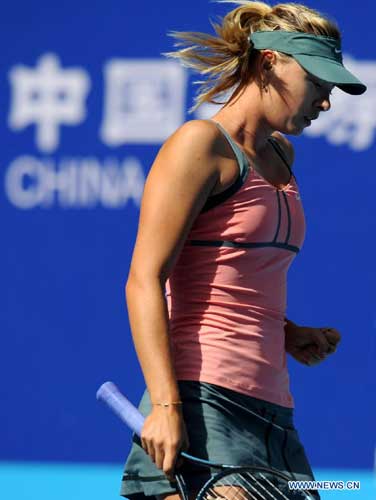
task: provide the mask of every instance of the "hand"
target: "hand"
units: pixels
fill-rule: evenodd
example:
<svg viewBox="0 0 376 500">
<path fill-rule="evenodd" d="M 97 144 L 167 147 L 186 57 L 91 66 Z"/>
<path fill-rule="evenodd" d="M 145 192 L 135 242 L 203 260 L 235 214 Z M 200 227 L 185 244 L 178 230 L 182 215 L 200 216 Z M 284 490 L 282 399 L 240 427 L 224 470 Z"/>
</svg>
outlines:
<svg viewBox="0 0 376 500">
<path fill-rule="evenodd" d="M 285 328 L 285 345 L 286 351 L 298 361 L 306 365 L 311 366 L 315 365 L 326 359 L 328 355 L 336 352 L 341 336 L 339 332 L 333 328 L 322 328 L 300 327 L 296 325 L 289 324 L 288 328 Z"/>
<path fill-rule="evenodd" d="M 173 476 L 178 454 L 181 450 L 186 451 L 189 446 L 189 442 L 185 424 L 183 419 L 181 407 L 173 405 L 168 407 L 153 406 L 152 412 L 145 420 L 141 435 L 141 441 L 143 449 L 147 452 L 157 467 L 163 471 L 171 482 L 174 480 Z"/>
</svg>

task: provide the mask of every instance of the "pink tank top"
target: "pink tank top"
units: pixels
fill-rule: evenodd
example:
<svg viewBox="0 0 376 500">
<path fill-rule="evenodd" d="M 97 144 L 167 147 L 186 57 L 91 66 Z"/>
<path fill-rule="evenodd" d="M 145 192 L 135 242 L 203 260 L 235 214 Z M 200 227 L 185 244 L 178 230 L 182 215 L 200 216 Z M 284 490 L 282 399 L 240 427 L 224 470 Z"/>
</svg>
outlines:
<svg viewBox="0 0 376 500">
<path fill-rule="evenodd" d="M 239 163 L 240 173 L 237 182 L 226 191 L 209 199 L 202 212 L 196 219 L 175 266 L 166 284 L 166 294 L 169 316 L 169 324 L 174 363 L 177 379 L 208 382 L 286 407 L 293 407 L 294 403 L 289 386 L 289 378 L 286 360 L 284 327 L 285 323 L 287 270 L 302 246 L 305 234 L 305 218 L 297 183 L 292 173 L 289 184 L 282 191 L 271 185 L 251 167 L 244 153 L 221 126 L 217 124 L 231 145 Z M 271 140 L 273 146 L 284 161 L 283 153 L 275 142 Z"/>
</svg>

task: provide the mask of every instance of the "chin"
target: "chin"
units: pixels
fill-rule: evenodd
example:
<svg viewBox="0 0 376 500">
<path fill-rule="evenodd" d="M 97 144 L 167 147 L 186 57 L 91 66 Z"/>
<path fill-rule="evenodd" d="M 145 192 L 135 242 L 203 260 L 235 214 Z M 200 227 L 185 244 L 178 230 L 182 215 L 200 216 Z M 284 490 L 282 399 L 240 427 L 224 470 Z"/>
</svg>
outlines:
<svg viewBox="0 0 376 500">
<path fill-rule="evenodd" d="M 289 135 L 297 136 L 301 135 L 306 127 L 305 124 L 299 123 L 292 123 L 286 125 L 286 131 L 283 133 L 287 133 L 285 134 Z"/>
<path fill-rule="evenodd" d="M 301 129 L 294 130 L 293 132 L 289 132 L 289 135 L 292 135 L 297 136 L 302 135 L 302 134 L 304 130 L 304 128 L 299 128 Z"/>
<path fill-rule="evenodd" d="M 304 130 L 305 127 L 299 126 L 292 124 L 288 125 L 286 125 L 277 129 L 280 132 L 286 135 L 298 136 L 302 134 Z"/>
</svg>

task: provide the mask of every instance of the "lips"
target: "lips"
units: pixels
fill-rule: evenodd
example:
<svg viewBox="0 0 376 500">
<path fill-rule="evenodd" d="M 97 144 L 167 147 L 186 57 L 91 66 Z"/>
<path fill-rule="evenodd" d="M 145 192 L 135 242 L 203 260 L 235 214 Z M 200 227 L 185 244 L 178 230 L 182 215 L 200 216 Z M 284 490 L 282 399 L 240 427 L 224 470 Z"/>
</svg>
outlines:
<svg viewBox="0 0 376 500">
<path fill-rule="evenodd" d="M 305 122 L 309 125 L 311 124 L 311 120 L 307 117 L 304 117 Z"/>
</svg>

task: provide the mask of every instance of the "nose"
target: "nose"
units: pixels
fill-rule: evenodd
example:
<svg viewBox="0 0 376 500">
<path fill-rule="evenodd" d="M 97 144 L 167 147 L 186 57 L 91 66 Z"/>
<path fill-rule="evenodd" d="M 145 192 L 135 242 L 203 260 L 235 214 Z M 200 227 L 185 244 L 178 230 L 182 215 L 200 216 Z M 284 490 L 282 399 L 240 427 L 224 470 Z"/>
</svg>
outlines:
<svg viewBox="0 0 376 500">
<path fill-rule="evenodd" d="M 326 111 L 330 110 L 331 106 L 331 104 L 329 96 L 325 96 L 325 97 L 320 99 L 317 103 L 317 105 L 322 111 Z"/>
</svg>

